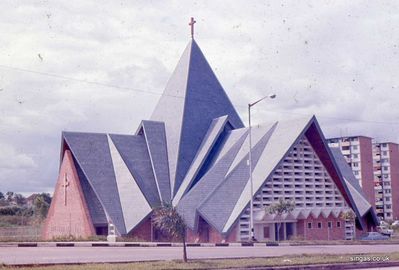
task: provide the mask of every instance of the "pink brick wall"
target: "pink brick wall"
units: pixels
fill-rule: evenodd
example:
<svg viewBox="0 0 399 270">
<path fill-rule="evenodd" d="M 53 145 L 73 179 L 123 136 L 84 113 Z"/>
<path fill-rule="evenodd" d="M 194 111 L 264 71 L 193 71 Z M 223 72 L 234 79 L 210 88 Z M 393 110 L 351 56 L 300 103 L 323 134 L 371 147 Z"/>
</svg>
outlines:
<svg viewBox="0 0 399 270">
<path fill-rule="evenodd" d="M 42 235 L 45 240 L 50 240 L 56 237 L 65 236 L 69 236 L 85 238 L 95 235 L 95 232 L 83 194 L 72 156 L 70 150 L 65 150 L 64 155 L 50 208 L 46 219 Z M 66 172 L 69 184 L 66 190 L 66 206 L 64 194 L 65 196 L 64 181 L 65 174 Z"/>
<path fill-rule="evenodd" d="M 223 235 L 221 234 L 215 229 L 211 226 L 206 223 L 206 221 L 201 218 L 200 219 L 198 225 L 198 232 L 195 232 L 189 229 L 187 231 L 187 242 L 192 243 L 207 243 L 205 242 L 213 243 L 236 242 L 238 241 L 237 236 L 238 224 L 234 225 L 232 229 L 229 233 L 228 235 Z"/>
<path fill-rule="evenodd" d="M 297 223 L 297 236 L 302 236 L 306 240 L 343 240 L 345 231 L 344 225 L 344 221 L 331 215 L 326 218 L 319 216 L 317 219 L 310 215 L 306 220 L 299 220 Z M 328 221 L 332 222 L 332 228 L 328 230 Z M 308 227 L 308 223 L 312 223 L 312 227 L 310 230 Z M 322 228 L 318 228 L 318 223 L 321 222 Z M 340 222 L 341 227 L 337 227 L 337 222 Z"/>
<path fill-rule="evenodd" d="M 136 238 L 139 240 L 148 241 L 152 241 L 152 234 L 151 230 L 152 230 L 151 222 L 151 218 L 149 217 L 144 221 L 137 227 L 129 233 L 129 236 Z"/>
</svg>

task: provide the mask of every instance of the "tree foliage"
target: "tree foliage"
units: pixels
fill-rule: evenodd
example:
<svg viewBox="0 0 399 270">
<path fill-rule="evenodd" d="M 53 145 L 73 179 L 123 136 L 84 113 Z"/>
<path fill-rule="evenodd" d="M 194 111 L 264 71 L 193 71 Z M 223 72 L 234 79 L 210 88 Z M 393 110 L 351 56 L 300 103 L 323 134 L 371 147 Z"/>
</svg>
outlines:
<svg viewBox="0 0 399 270">
<path fill-rule="evenodd" d="M 281 224 L 281 217 L 283 214 L 287 214 L 291 212 L 295 209 L 295 202 L 291 200 L 284 200 L 284 199 L 280 197 L 278 202 L 273 204 L 269 206 L 266 210 L 269 214 L 273 214 L 276 215 L 278 221 L 277 224 L 277 241 L 279 241 L 280 230 Z"/>
<path fill-rule="evenodd" d="M 341 213 L 340 217 L 342 217 L 340 218 L 344 220 L 353 221 L 356 217 L 356 216 L 352 209 L 350 209 L 346 211 Z"/>
<path fill-rule="evenodd" d="M 271 214 L 276 214 L 274 215 L 280 216 L 283 214 L 292 212 L 293 211 L 295 207 L 295 203 L 293 201 L 289 200 L 284 200 L 283 198 L 279 198 L 279 200 L 278 202 L 273 204 L 268 208 L 268 212 Z"/>
<path fill-rule="evenodd" d="M 51 199 L 50 195 L 47 193 L 42 193 L 37 196 L 36 197 L 33 203 L 36 217 L 42 219 L 46 218 L 49 207 L 50 207 Z"/>
<path fill-rule="evenodd" d="M 186 241 L 186 230 L 187 226 L 184 220 L 177 211 L 177 209 L 170 204 L 165 204 L 165 205 L 155 209 L 152 218 L 153 225 L 160 230 L 165 233 L 169 236 L 182 242 L 183 244 L 183 258 L 184 262 L 187 262 Z"/>
</svg>

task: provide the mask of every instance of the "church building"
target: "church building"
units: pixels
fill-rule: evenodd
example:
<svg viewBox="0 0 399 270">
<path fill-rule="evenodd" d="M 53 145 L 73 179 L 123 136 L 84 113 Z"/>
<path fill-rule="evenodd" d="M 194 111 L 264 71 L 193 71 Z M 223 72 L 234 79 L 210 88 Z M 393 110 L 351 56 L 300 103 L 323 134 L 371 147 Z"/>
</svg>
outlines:
<svg viewBox="0 0 399 270">
<path fill-rule="evenodd" d="M 97 235 L 108 235 L 108 226 L 112 223 L 118 236 L 128 236 L 145 241 L 162 241 L 166 238 L 152 226 L 151 217 L 154 209 L 165 203 L 172 203 L 187 223 L 187 238 L 189 242 L 237 242 L 251 240 L 251 223 L 254 229 L 254 237 L 259 241 L 268 241 L 288 239 L 324 240 L 351 239 L 373 229 L 378 223 L 374 212 L 352 172 L 338 149 L 329 148 L 316 117 L 310 117 L 292 120 L 270 121 L 248 128 L 243 122 L 201 51 L 196 41 L 191 38 L 149 120 L 143 120 L 134 134 L 123 134 L 63 132 L 61 139 L 61 152 L 59 173 L 52 202 L 43 232 L 43 239 L 71 236 L 86 238 Z M 295 207 L 291 212 L 281 215 L 270 214 L 265 209 L 280 199 L 294 201 Z M 356 215 L 355 221 L 342 219 L 342 214 L 350 210 Z M 252 182 L 248 164 L 250 150 L 252 165 Z M 252 148 L 249 150 L 249 136 L 251 132 Z"/>
</svg>

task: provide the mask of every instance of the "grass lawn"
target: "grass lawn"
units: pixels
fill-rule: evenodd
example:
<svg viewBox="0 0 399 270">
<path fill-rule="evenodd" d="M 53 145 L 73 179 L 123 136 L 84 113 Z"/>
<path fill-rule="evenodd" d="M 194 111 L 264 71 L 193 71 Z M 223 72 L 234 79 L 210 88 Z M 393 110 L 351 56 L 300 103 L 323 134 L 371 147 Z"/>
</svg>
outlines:
<svg viewBox="0 0 399 270">
<path fill-rule="evenodd" d="M 254 267 L 265 266 L 282 266 L 297 265 L 316 264 L 339 263 L 353 263 L 354 258 L 358 261 L 362 258 L 366 260 L 369 258 L 374 259 L 378 259 L 382 262 L 389 258 L 389 261 L 399 261 L 399 252 L 384 254 L 370 254 L 348 255 L 302 255 L 267 258 L 226 259 L 204 260 L 193 260 L 186 263 L 179 261 L 168 261 L 146 262 L 112 264 L 95 264 L 46 266 L 30 267 L 21 267 L 15 268 L 3 266 L 0 269 L 13 269 L 26 270 L 30 269 L 41 270 L 104 270 L 112 269 L 119 270 L 143 270 L 152 269 L 156 270 L 165 269 L 217 269 Z"/>
</svg>

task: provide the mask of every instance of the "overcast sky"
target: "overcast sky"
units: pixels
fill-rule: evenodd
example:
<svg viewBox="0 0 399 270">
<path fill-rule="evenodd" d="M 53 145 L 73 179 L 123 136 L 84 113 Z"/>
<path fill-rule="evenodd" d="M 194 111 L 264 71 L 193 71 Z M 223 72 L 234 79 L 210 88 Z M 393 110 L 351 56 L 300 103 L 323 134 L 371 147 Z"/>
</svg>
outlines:
<svg viewBox="0 0 399 270">
<path fill-rule="evenodd" d="M 374 137 L 381 141 L 399 141 L 399 1 L 194 1 L 27 1 L 1 0 L 0 8 L 0 191 L 35 192 L 52 191 L 56 181 L 59 162 L 61 130 L 133 134 L 141 119 L 148 119 L 190 37 L 188 22 L 191 16 L 196 18 L 195 38 L 244 121 L 247 121 L 246 104 L 270 93 L 276 93 L 278 98 L 258 104 L 254 111 L 254 123 L 315 114 L 326 136 L 353 135 L 361 134 Z"/>
</svg>

